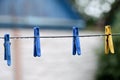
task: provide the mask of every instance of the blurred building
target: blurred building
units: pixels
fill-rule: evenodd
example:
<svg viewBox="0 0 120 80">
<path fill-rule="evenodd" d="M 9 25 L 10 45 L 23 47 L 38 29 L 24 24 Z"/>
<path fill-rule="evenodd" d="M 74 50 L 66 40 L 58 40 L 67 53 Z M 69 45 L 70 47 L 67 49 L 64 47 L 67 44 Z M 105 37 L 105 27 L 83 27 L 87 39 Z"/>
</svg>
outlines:
<svg viewBox="0 0 120 80">
<path fill-rule="evenodd" d="M 70 0 L 0 0 L 0 27 L 30 27 L 35 25 L 39 25 L 42 28 L 71 28 L 73 26 L 78 26 L 80 28 L 84 28 L 85 26 L 85 21 L 81 16 L 81 15 L 76 12 L 76 11 L 70 3 Z"/>
</svg>

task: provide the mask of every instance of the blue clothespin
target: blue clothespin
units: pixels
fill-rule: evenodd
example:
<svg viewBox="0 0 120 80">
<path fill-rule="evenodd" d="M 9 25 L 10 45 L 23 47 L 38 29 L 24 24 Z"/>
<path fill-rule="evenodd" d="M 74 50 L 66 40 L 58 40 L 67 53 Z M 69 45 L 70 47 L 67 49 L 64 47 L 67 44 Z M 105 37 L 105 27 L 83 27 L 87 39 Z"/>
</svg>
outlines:
<svg viewBox="0 0 120 80">
<path fill-rule="evenodd" d="M 39 32 L 39 27 L 34 27 L 34 57 L 38 57 L 36 56 L 40 57 L 41 55 L 40 43 Z"/>
<path fill-rule="evenodd" d="M 11 64 L 11 59 L 10 46 L 11 42 L 10 44 L 10 38 L 9 34 L 5 34 L 4 37 L 4 52 L 5 50 L 4 56 L 4 60 L 7 60 L 7 65 L 10 66 Z"/>
<path fill-rule="evenodd" d="M 77 27 L 73 27 L 73 55 L 76 55 L 76 51 L 79 56 L 81 53 L 80 43 L 79 38 L 79 31 Z"/>
</svg>

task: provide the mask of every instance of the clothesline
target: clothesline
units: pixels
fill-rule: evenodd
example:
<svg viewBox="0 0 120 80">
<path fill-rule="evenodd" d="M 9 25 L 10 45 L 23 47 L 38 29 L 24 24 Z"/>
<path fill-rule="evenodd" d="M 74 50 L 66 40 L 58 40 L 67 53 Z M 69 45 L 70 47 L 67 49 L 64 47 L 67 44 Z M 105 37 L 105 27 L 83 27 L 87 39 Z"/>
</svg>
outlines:
<svg viewBox="0 0 120 80">
<path fill-rule="evenodd" d="M 39 36 L 41 37 L 37 37 L 40 38 L 71 38 L 75 36 Z M 109 36 L 105 34 L 94 34 L 92 35 L 81 35 L 77 37 L 98 37 Z M 10 39 L 27 39 L 36 38 L 33 36 L 29 36 L 23 37 L 25 36 L 20 36 L 18 37 L 10 37 Z M 120 33 L 113 33 L 112 36 L 120 36 Z M 0 39 L 4 39 L 4 37 L 0 37 Z M 109 33 L 109 35 L 110 35 L 110 34 Z"/>
<path fill-rule="evenodd" d="M 113 33 L 112 35 L 111 28 L 108 24 L 106 27 L 105 25 L 105 34 L 91 34 L 83 35 L 79 35 L 79 31 L 77 27 L 73 27 L 73 35 L 71 36 L 40 36 L 39 27 L 34 27 L 34 36 L 21 36 L 11 37 L 10 34 L 5 34 L 4 37 L 0 37 L 0 39 L 4 39 L 4 53 L 5 51 L 4 56 L 4 60 L 7 60 L 7 65 L 10 66 L 11 64 L 11 57 L 10 46 L 11 44 L 10 39 L 29 39 L 33 38 L 34 40 L 34 51 L 33 56 L 36 57 L 40 57 L 41 55 L 41 49 L 40 42 L 40 38 L 64 38 L 62 39 L 67 38 L 73 38 L 72 45 L 73 49 L 72 50 L 72 54 L 74 55 L 79 54 L 77 55 L 81 55 L 81 47 L 79 37 L 105 37 L 105 53 L 108 54 L 110 49 L 110 52 L 114 54 L 114 47 L 113 43 L 112 36 L 120 36 L 120 33 Z"/>
</svg>

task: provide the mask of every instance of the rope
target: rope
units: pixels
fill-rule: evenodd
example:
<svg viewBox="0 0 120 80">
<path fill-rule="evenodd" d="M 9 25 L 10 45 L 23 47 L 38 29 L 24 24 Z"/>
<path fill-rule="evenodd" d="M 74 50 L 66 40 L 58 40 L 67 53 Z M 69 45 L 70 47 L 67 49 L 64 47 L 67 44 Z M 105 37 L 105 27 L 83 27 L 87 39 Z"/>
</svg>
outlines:
<svg viewBox="0 0 120 80">
<path fill-rule="evenodd" d="M 41 36 L 38 38 L 71 38 L 75 36 L 73 36 Z M 109 36 L 105 34 L 95 34 L 93 35 L 81 35 L 77 37 L 98 37 Z M 36 38 L 33 36 L 28 36 L 24 37 L 23 36 L 19 37 L 10 37 L 10 39 L 27 39 Z M 113 33 L 112 36 L 120 36 L 120 33 Z M 0 37 L 0 39 L 4 39 L 4 37 Z M 109 33 L 109 35 L 110 35 L 110 34 Z"/>
</svg>

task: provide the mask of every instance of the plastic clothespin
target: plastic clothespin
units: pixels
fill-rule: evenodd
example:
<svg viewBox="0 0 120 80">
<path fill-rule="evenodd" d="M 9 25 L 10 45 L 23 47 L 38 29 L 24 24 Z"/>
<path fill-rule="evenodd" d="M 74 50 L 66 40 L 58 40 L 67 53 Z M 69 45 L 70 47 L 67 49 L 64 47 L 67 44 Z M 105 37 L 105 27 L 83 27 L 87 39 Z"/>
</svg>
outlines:
<svg viewBox="0 0 120 80">
<path fill-rule="evenodd" d="M 112 37 L 111 27 L 108 25 L 106 26 L 105 27 L 105 36 L 106 34 L 105 39 L 105 54 L 108 54 L 110 49 L 111 53 L 115 54 L 114 53 L 114 47 Z"/>
<path fill-rule="evenodd" d="M 40 57 L 41 55 L 40 43 L 39 32 L 39 27 L 34 27 L 34 57 L 38 57 L 36 56 Z"/>
<path fill-rule="evenodd" d="M 73 27 L 73 55 L 76 55 L 76 52 L 79 56 L 81 53 L 81 51 L 79 38 L 79 31 L 77 27 Z"/>
<path fill-rule="evenodd" d="M 7 60 L 7 65 L 10 66 L 11 64 L 11 57 L 10 46 L 11 42 L 10 44 L 10 38 L 9 34 L 5 34 L 4 37 L 4 52 L 5 50 L 4 56 L 4 60 Z"/>
</svg>

